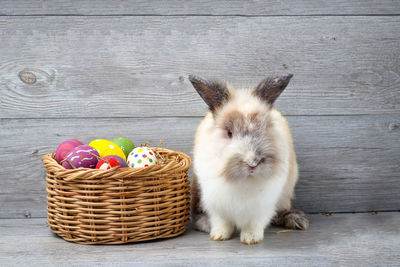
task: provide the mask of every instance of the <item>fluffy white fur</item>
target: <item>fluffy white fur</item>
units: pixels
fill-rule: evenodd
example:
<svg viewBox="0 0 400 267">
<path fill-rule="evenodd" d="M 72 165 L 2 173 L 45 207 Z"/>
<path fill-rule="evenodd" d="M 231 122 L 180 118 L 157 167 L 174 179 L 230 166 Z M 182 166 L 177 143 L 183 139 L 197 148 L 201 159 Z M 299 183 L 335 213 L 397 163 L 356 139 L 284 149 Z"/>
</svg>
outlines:
<svg viewBox="0 0 400 267">
<path fill-rule="evenodd" d="M 209 217 L 211 240 L 228 240 L 236 227 L 241 231 L 240 238 L 243 243 L 249 244 L 260 243 L 263 239 L 265 227 L 269 224 L 277 209 L 290 208 L 290 201 L 297 178 L 297 168 L 290 131 L 286 121 L 279 112 L 252 94 L 250 90 L 239 90 L 235 91 L 230 89 L 231 99 L 217 114 L 222 114 L 234 109 L 245 114 L 257 112 L 269 117 L 273 123 L 268 132 L 274 139 L 274 146 L 280 149 L 276 153 L 277 160 L 273 168 L 261 165 L 255 169 L 254 173 L 240 179 L 228 179 L 221 174 L 231 156 L 236 153 L 240 153 L 246 159 L 251 159 L 254 155 L 246 138 L 231 140 L 223 137 L 225 130 L 215 126 L 219 117 L 208 113 L 199 126 L 196 135 L 195 141 L 193 166 L 197 181 L 201 189 L 200 201 L 202 208 Z M 205 224 L 205 217 L 201 217 L 197 224 Z M 249 129 L 256 126 L 249 124 Z M 206 229 L 206 225 L 200 226 Z"/>
</svg>

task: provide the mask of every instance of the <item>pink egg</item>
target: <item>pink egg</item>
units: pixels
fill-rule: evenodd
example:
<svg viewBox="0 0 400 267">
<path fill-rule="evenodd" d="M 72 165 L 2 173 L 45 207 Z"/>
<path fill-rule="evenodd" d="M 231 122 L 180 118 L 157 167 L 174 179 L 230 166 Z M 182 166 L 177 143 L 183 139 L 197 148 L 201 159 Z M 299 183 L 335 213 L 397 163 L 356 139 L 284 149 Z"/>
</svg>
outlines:
<svg viewBox="0 0 400 267">
<path fill-rule="evenodd" d="M 67 140 L 61 143 L 57 149 L 56 152 L 56 161 L 59 163 L 63 160 L 68 153 L 74 148 L 83 144 L 81 141 L 73 139 L 69 140 Z"/>
</svg>

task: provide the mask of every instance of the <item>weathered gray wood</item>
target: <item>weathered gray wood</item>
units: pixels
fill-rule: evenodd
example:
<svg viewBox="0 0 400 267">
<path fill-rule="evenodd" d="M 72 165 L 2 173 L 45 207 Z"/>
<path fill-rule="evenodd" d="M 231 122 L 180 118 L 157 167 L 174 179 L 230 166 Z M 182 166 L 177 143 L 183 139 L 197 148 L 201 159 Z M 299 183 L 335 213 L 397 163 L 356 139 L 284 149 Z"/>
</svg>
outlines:
<svg viewBox="0 0 400 267">
<path fill-rule="evenodd" d="M 0 15 L 40 15 L 55 14 L 62 15 L 66 14 L 77 15 L 173 15 L 314 15 L 337 14 L 358 14 L 362 15 L 367 14 L 400 14 L 400 6 L 398 1 L 388 0 L 372 0 L 368 1 L 358 0 L 347 1 L 343 0 L 327 1 L 310 0 L 302 1 L 234 1 L 184 1 L 180 0 L 166 1 L 147 1 L 143 0 L 129 1 L 120 0 L 116 1 L 99 0 L 95 1 L 75 1 L 55 0 L 51 1 L 39 0 L 33 1 L 23 0 L 25 1 L 2 0 L 1 3 Z"/>
<path fill-rule="evenodd" d="M 163 116 L 196 116 L 204 114 L 205 105 L 186 79 L 188 73 L 195 73 L 201 76 L 228 79 L 235 85 L 258 83 L 266 74 L 290 72 L 296 74 L 276 104 L 285 114 L 298 115 L 370 114 L 400 113 L 400 36 L 398 32 L 400 16 L 368 17 L 182 17 L 129 17 L 0 17 L 0 118 L 41 118 Z"/>
<path fill-rule="evenodd" d="M 266 230 L 264 242 L 253 246 L 241 245 L 237 233 L 232 240 L 221 242 L 210 241 L 207 234 L 188 230 L 183 236 L 166 240 L 143 243 L 113 246 L 94 246 L 80 245 L 67 242 L 52 234 L 46 224 L 45 219 L 20 219 L 0 220 L 0 266 L 98 266 L 133 266 L 195 266 L 398 266 L 400 259 L 398 249 L 400 245 L 400 213 L 380 213 L 376 215 L 364 214 L 335 214 L 329 217 L 320 215 L 310 215 L 310 229 L 306 231 L 299 231 L 276 233 L 283 229 L 274 227 Z"/>
<path fill-rule="evenodd" d="M 396 115 L 355 116 L 297 116 L 288 118 L 293 131 L 300 169 L 300 180 L 296 190 L 297 197 L 294 203 L 296 207 L 308 212 L 331 211 L 399 210 L 400 206 L 400 174 L 399 170 L 400 162 L 400 116 Z M 190 153 L 195 130 L 201 118 L 114 118 L 112 119 L 2 119 L 0 135 L 0 218 L 20 218 L 25 216 L 40 217 L 46 216 L 45 207 L 45 192 L 44 171 L 40 159 L 43 154 L 54 151 L 60 142 L 75 137 L 87 143 L 96 138 L 110 139 L 121 136 L 128 137 L 138 144 L 151 140 L 157 145 L 162 137 L 165 147 Z"/>
</svg>

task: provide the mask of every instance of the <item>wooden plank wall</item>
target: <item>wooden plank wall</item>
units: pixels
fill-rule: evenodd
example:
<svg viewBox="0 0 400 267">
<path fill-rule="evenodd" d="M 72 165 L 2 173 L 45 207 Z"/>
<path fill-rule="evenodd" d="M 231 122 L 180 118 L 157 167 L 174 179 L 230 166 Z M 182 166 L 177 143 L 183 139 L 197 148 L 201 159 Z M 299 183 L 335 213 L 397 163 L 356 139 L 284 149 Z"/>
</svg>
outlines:
<svg viewBox="0 0 400 267">
<path fill-rule="evenodd" d="M 97 1 L 93 2 L 59 1 L 0 1 L 0 218 L 46 217 L 44 171 L 40 159 L 43 154 L 53 151 L 61 141 L 72 138 L 88 142 L 95 138 L 127 137 L 140 144 L 150 140 L 157 144 L 160 138 L 166 147 L 190 153 L 196 127 L 207 108 L 188 82 L 187 75 L 193 73 L 201 76 L 228 80 L 235 86 L 251 86 L 268 74 L 291 72 L 295 75 L 287 89 L 277 102 L 277 107 L 287 116 L 293 131 L 300 166 L 301 176 L 296 192 L 295 206 L 308 212 L 330 211 L 349 212 L 376 210 L 400 210 L 400 42 L 400 1 L 203 1 L 199 2 L 185 1 Z"/>
</svg>

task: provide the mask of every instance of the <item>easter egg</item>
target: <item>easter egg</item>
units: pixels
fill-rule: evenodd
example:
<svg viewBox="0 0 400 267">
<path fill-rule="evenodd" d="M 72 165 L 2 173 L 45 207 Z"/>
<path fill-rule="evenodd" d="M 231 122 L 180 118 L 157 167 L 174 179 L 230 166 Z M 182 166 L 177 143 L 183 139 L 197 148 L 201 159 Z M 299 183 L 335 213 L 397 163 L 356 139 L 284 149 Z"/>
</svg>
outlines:
<svg viewBox="0 0 400 267">
<path fill-rule="evenodd" d="M 72 139 L 71 139 L 63 142 L 59 145 L 56 151 L 56 161 L 59 163 L 63 160 L 68 153 L 74 148 L 80 145 L 83 145 L 83 143 L 78 140 Z"/>
<path fill-rule="evenodd" d="M 119 156 L 125 160 L 126 158 L 125 154 L 119 146 L 112 142 L 104 139 L 97 139 L 92 141 L 89 145 L 98 151 L 101 158 L 102 158 L 109 155 L 114 155 Z"/>
<path fill-rule="evenodd" d="M 126 157 L 127 158 L 129 154 L 135 147 L 134 145 L 129 139 L 125 138 L 116 138 L 111 141 L 112 142 L 116 144 L 121 148 L 124 153 Z"/>
<path fill-rule="evenodd" d="M 83 145 L 74 148 L 68 153 L 62 163 L 62 166 L 67 169 L 80 168 L 95 168 L 96 164 L 98 163 L 99 153 L 93 148 L 89 146 Z"/>
<path fill-rule="evenodd" d="M 142 146 L 143 147 L 137 147 L 131 151 L 128 157 L 128 161 L 127 162 L 129 167 L 133 168 L 148 167 L 148 166 L 153 165 L 157 163 L 157 159 L 154 152 L 150 148 Z"/>
<path fill-rule="evenodd" d="M 122 158 L 118 156 L 112 155 L 108 155 L 110 156 L 106 156 L 99 161 L 96 166 L 96 169 L 108 170 L 109 169 L 116 166 L 121 167 L 128 167 L 128 166 L 125 160 Z"/>
</svg>

